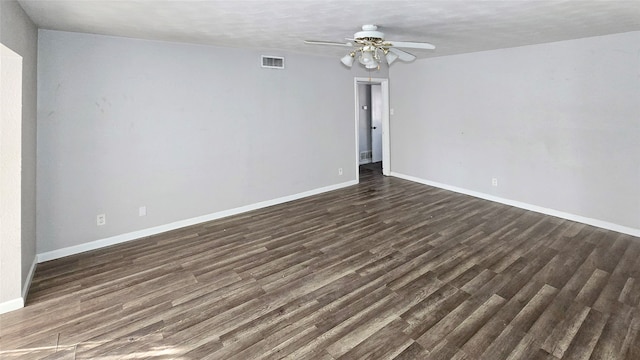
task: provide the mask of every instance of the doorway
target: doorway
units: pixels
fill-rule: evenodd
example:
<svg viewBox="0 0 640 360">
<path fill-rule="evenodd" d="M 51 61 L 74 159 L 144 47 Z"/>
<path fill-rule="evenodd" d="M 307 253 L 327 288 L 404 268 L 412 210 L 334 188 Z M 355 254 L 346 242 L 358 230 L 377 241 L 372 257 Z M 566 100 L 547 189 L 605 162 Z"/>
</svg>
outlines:
<svg viewBox="0 0 640 360">
<path fill-rule="evenodd" d="M 357 177 L 359 181 L 360 167 L 389 176 L 390 169 L 389 138 L 388 134 L 389 122 L 389 102 L 388 79 L 356 78 L 355 82 L 356 126 L 356 145 Z"/>
</svg>

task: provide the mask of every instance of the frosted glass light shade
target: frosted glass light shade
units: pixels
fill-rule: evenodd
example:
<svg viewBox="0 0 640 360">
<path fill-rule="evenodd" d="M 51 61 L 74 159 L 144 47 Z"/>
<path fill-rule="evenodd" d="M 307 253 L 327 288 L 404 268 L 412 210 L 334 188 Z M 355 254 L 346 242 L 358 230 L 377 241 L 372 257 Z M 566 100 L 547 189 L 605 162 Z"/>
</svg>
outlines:
<svg viewBox="0 0 640 360">
<path fill-rule="evenodd" d="M 350 54 L 347 54 L 347 55 L 342 58 L 341 57 L 341 62 L 345 65 L 349 67 L 351 67 L 353 64 L 355 60 L 355 59 L 354 55 Z"/>
<path fill-rule="evenodd" d="M 371 68 L 366 65 L 372 64 L 375 64 L 375 60 L 373 56 L 373 52 L 369 51 L 363 51 L 360 57 L 359 58 L 359 62 L 366 67 L 369 68 Z"/>
</svg>

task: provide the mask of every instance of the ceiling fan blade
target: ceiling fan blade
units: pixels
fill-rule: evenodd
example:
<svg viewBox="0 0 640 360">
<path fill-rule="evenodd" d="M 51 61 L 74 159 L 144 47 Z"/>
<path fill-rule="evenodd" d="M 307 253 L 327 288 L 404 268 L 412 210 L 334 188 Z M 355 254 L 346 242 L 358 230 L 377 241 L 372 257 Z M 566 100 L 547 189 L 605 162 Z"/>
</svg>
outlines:
<svg viewBox="0 0 640 360">
<path fill-rule="evenodd" d="M 389 48 L 389 51 L 397 55 L 400 60 L 409 62 L 414 60 L 416 57 L 413 55 L 409 53 L 399 49 L 393 48 Z"/>
<path fill-rule="evenodd" d="M 353 45 L 349 42 L 345 43 L 337 42 L 325 41 L 309 40 L 305 40 L 304 42 L 305 44 L 316 45 L 322 45 L 335 46 L 352 47 Z"/>
<path fill-rule="evenodd" d="M 394 41 L 390 41 L 388 40 L 384 42 L 384 43 L 394 47 L 406 48 L 423 49 L 435 49 L 435 46 L 429 43 L 419 42 L 414 42 Z"/>
</svg>

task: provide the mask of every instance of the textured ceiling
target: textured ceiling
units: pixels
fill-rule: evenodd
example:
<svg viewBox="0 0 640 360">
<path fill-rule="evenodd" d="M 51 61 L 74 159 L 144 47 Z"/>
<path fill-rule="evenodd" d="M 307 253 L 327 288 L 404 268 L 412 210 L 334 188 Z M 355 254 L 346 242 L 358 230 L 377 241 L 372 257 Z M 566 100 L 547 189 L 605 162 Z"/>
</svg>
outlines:
<svg viewBox="0 0 640 360">
<path fill-rule="evenodd" d="M 307 45 L 302 42 L 306 39 L 340 41 L 358 31 L 362 24 L 375 24 L 380 26 L 387 39 L 430 42 L 437 46 L 436 50 L 410 50 L 420 58 L 494 49 L 640 30 L 640 0 L 628 1 L 581 0 L 563 1 L 526 0 L 486 1 L 438 1 L 400 0 L 396 1 L 258 0 L 203 0 L 199 1 L 177 0 L 117 0 L 107 1 L 93 0 L 71 1 L 47 0 L 19 0 L 22 6 L 39 28 L 150 39 L 248 48 L 280 50 L 319 55 L 337 56 L 345 53 L 345 48 Z"/>
</svg>

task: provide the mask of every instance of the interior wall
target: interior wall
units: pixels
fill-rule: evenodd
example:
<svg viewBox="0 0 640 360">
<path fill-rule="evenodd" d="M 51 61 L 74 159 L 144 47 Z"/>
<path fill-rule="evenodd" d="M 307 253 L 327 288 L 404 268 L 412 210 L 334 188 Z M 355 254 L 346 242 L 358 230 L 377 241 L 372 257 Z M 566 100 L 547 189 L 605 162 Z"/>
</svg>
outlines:
<svg viewBox="0 0 640 360">
<path fill-rule="evenodd" d="M 346 69 L 337 59 L 143 40 L 44 30 L 39 31 L 38 227 L 38 252 L 43 253 L 174 222 L 189 219 L 355 180 L 353 108 L 353 78 L 360 70 Z M 286 70 L 260 68 L 260 54 L 285 55 Z M 96 221 L 97 214 L 106 214 L 106 224 L 98 227 Z M 146 205 L 147 215 L 140 217 L 137 210 Z"/>
<path fill-rule="evenodd" d="M 32 275 L 36 251 L 36 139 L 37 85 L 37 28 L 15 0 L 1 0 L 0 5 L 0 42 L 22 57 L 22 109 L 21 138 L 21 190 L 20 197 L 21 207 L 20 252 L 8 255 L 21 261 L 21 282 L 22 294 L 25 295 Z"/>
<path fill-rule="evenodd" d="M 640 84 L 639 77 L 640 31 L 621 34 L 420 60 L 408 65 L 400 64 L 391 68 L 391 106 L 396 113 L 391 119 L 391 154 L 394 173 L 592 219 L 637 231 L 640 227 L 640 108 Z M 498 181 L 498 187 L 491 186 L 494 176 Z"/>
</svg>

